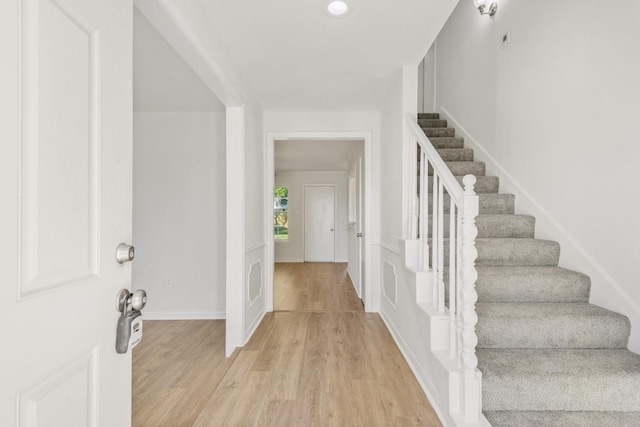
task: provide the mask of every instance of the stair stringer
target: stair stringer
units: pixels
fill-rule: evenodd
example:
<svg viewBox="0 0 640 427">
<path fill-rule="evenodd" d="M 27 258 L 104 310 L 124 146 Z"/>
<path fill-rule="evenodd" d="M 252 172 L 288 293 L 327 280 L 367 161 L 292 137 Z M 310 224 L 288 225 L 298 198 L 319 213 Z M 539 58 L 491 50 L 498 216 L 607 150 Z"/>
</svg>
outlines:
<svg viewBox="0 0 640 427">
<path fill-rule="evenodd" d="M 516 213 L 524 213 L 536 217 L 536 238 L 543 239 L 550 239 L 558 242 L 562 248 L 560 266 L 572 270 L 581 272 L 591 277 L 591 289 L 589 303 L 624 315 L 630 319 L 632 330 L 628 345 L 629 350 L 636 353 L 640 353 L 640 336 L 637 332 L 640 328 L 640 307 L 587 251 L 569 233 L 562 225 L 527 192 L 524 188 L 461 124 L 444 107 L 440 107 L 439 114 L 455 128 L 458 135 L 464 138 L 465 143 L 464 147 L 473 149 L 476 160 L 484 162 L 489 173 L 499 176 L 501 192 L 514 194 L 518 201 Z"/>
<path fill-rule="evenodd" d="M 443 313 L 439 313 L 431 307 L 432 289 L 432 272 L 418 268 L 419 240 L 401 240 L 400 250 L 396 252 L 383 248 L 382 258 L 387 262 L 396 265 L 398 303 L 395 307 L 387 303 L 381 304 L 380 314 L 391 334 L 439 417 L 444 426 L 469 427 L 491 426 L 482 413 L 477 423 L 465 423 L 461 413 L 463 402 L 463 382 L 462 373 L 457 361 L 449 358 L 449 326 L 450 322 L 448 310 Z M 481 375 L 478 370 L 477 385 L 481 384 Z M 476 391 L 481 399 L 481 388 L 478 386 Z"/>
</svg>

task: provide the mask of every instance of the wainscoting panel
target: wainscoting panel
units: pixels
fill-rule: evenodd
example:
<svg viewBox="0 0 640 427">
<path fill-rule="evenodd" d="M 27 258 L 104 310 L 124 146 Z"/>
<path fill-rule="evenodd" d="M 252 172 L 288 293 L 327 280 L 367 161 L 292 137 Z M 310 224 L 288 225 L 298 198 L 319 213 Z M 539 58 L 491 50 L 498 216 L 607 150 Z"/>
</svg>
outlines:
<svg viewBox="0 0 640 427">
<path fill-rule="evenodd" d="M 262 295 L 263 283 L 263 275 L 262 260 L 255 260 L 249 267 L 249 271 L 247 280 L 248 288 L 247 294 L 248 296 L 249 305 L 253 306 Z"/>
<path fill-rule="evenodd" d="M 265 272 L 265 253 L 266 245 L 263 243 L 251 246 L 245 250 L 244 298 L 244 317 L 243 330 L 244 336 L 243 345 L 248 341 L 259 325 L 266 312 Z"/>
<path fill-rule="evenodd" d="M 384 295 L 390 304 L 395 308 L 397 303 L 397 278 L 395 266 L 387 260 L 384 260 L 382 268 L 383 284 Z"/>
</svg>

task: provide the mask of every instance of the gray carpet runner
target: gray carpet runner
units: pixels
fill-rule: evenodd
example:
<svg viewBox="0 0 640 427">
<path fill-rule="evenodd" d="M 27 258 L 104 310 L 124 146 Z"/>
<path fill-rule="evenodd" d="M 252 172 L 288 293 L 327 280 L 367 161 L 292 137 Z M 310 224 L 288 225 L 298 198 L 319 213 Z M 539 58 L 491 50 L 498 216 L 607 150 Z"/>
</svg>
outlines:
<svg viewBox="0 0 640 427">
<path fill-rule="evenodd" d="M 561 248 L 556 242 L 534 238 L 535 219 L 531 216 L 514 214 L 514 195 L 499 194 L 499 178 L 485 176 L 485 163 L 474 161 L 473 150 L 464 148 L 464 140 L 436 114 L 419 114 L 418 122 L 459 182 L 465 174 L 476 174 L 480 208 L 476 222 L 478 229 L 476 266 L 478 273 L 477 287 L 478 295 L 477 311 L 479 319 L 477 324 L 479 369 L 483 372 L 483 412 L 493 426 L 525 427 L 534 426 L 570 427 L 609 426 L 623 427 L 640 426 L 640 356 L 627 350 L 630 328 L 629 320 L 625 316 L 589 304 L 590 280 L 587 275 L 557 267 Z M 445 254 L 448 254 L 448 217 L 444 216 Z M 445 194 L 444 211 L 448 213 L 449 199 Z"/>
</svg>

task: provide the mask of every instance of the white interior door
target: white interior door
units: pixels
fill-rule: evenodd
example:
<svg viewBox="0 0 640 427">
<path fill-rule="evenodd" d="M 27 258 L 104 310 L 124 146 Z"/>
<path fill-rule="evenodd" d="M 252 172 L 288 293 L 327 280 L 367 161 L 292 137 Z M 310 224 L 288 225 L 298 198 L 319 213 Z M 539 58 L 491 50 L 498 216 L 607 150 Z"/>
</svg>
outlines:
<svg viewBox="0 0 640 427">
<path fill-rule="evenodd" d="M 131 354 L 120 355 L 115 352 L 117 313 L 115 309 L 116 292 L 122 288 L 130 288 L 131 265 L 118 265 L 113 255 L 119 242 L 131 242 L 131 197 L 132 65 L 131 60 L 132 2 L 107 0 L 27 0 L 0 2 L 0 94 L 0 324 L 0 426 L 130 426 L 131 413 Z"/>
<path fill-rule="evenodd" d="M 305 231 L 304 237 L 305 247 L 304 260 L 312 262 L 335 262 L 335 188 L 331 186 L 305 186 L 305 193 L 304 215 Z"/>
</svg>

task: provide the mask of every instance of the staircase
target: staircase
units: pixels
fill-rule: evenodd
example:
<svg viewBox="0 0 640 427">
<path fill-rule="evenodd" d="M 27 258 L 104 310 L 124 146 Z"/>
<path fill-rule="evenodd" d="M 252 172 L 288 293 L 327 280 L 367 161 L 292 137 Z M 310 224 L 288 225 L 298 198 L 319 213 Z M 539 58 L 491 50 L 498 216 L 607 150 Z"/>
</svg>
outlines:
<svg viewBox="0 0 640 427">
<path fill-rule="evenodd" d="M 640 356 L 626 349 L 630 331 L 630 323 L 625 316 L 589 304 L 590 279 L 583 274 L 558 267 L 560 248 L 558 243 L 534 238 L 535 217 L 514 214 L 514 195 L 499 194 L 499 177 L 486 176 L 484 163 L 474 161 L 473 150 L 464 148 L 464 143 L 438 114 L 419 114 L 418 123 L 449 168 L 460 182 L 464 174 L 474 174 L 478 180 L 475 189 L 479 196 L 479 206 L 476 268 L 478 273 L 476 310 L 479 318 L 476 328 L 478 338 L 477 355 L 482 377 L 483 413 L 493 426 L 523 427 L 528 426 L 640 426 Z"/>
</svg>

